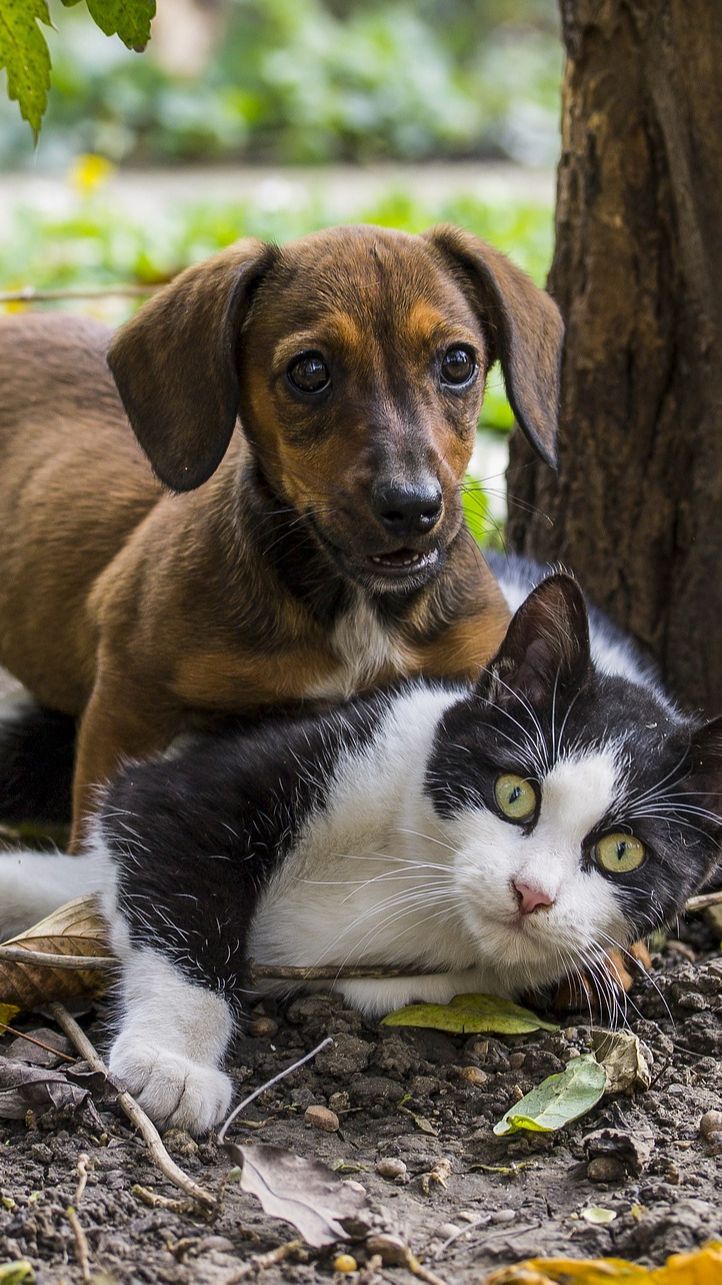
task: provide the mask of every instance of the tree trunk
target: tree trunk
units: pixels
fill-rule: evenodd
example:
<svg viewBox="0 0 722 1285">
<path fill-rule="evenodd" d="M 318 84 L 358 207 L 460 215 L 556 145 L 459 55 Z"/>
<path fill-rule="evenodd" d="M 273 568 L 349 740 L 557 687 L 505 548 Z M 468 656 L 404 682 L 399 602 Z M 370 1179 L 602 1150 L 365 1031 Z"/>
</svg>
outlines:
<svg viewBox="0 0 722 1285">
<path fill-rule="evenodd" d="M 541 559 L 560 559 L 575 569 L 591 597 L 656 656 L 672 689 L 689 704 L 722 713 L 722 8 L 719 0 L 561 0 L 567 63 L 563 93 L 562 155 L 559 169 L 555 253 L 549 285 L 566 318 L 567 340 L 564 363 L 558 476 L 534 459 L 519 433 L 514 434 L 509 474 L 511 546 Z"/>
</svg>

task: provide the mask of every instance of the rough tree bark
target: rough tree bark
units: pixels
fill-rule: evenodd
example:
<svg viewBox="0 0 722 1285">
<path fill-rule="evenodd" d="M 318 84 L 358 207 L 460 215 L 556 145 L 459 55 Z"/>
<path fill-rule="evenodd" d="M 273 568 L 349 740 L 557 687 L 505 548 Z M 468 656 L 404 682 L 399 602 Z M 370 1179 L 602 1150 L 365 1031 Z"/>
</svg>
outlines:
<svg viewBox="0 0 722 1285">
<path fill-rule="evenodd" d="M 676 693 L 691 705 L 722 714 L 722 0 L 562 0 L 563 33 L 567 53 L 554 259 L 549 284 L 567 320 L 558 475 L 533 459 L 518 432 L 514 436 L 509 474 L 511 546 L 541 558 L 562 559 L 576 570 L 593 599 L 653 652 Z"/>
</svg>

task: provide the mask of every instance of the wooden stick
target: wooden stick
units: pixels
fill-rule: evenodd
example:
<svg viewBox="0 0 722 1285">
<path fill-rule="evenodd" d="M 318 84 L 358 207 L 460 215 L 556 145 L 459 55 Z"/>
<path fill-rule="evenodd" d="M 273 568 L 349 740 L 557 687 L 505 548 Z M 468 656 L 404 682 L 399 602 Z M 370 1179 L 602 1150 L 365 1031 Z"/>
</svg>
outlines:
<svg viewBox="0 0 722 1285">
<path fill-rule="evenodd" d="M 291 966 L 259 965 L 250 960 L 249 967 L 249 977 L 251 984 L 259 980 L 291 980 L 300 982 L 318 980 L 355 979 L 377 979 L 413 976 L 429 976 L 438 975 L 444 971 L 439 969 L 418 971 L 410 967 L 402 968 L 373 965 L 359 965 Z"/>
<path fill-rule="evenodd" d="M 87 1285 L 92 1280 L 89 1259 L 89 1252 L 87 1239 L 75 1209 L 70 1205 L 65 1211 L 72 1230 L 74 1239 L 76 1256 L 80 1269 L 83 1282 Z"/>
<path fill-rule="evenodd" d="M 217 1203 L 214 1197 L 197 1184 L 176 1165 L 167 1151 L 155 1126 L 133 1097 L 126 1091 L 120 1091 L 116 1100 L 122 1111 L 143 1136 L 153 1161 L 170 1182 L 206 1208 L 215 1208 Z M 105 1075 L 112 1082 L 108 1070 L 89 1039 L 62 1003 L 55 1001 L 47 1005 L 47 1010 L 72 1042 L 85 1061 L 95 1070 Z"/>
<path fill-rule="evenodd" d="M 304 1242 L 298 1238 L 279 1245 L 276 1249 L 254 1256 L 241 1266 L 239 1270 L 226 1279 L 223 1285 L 237 1285 L 258 1273 L 269 1269 L 296 1255 L 298 1251 L 304 1249 Z"/>
<path fill-rule="evenodd" d="M 685 908 L 686 912 L 696 912 L 718 904 L 722 904 L 722 889 L 718 891 L 700 895 L 690 898 L 687 902 Z"/>
<path fill-rule="evenodd" d="M 0 946 L 0 962 L 5 961 L 29 964 L 51 968 L 62 968 L 72 970 L 103 971 L 112 971 L 118 967 L 118 962 L 113 956 L 99 956 L 67 955 L 33 950 L 18 946 Z"/>
<path fill-rule="evenodd" d="M 0 304 L 15 303 L 25 303 L 79 299 L 77 300 L 109 297 L 145 297 L 159 289 L 164 283 L 143 285 L 139 284 L 119 284 L 113 285 L 55 289 L 44 289 L 31 286 L 25 286 L 18 290 L 0 292 Z"/>
</svg>

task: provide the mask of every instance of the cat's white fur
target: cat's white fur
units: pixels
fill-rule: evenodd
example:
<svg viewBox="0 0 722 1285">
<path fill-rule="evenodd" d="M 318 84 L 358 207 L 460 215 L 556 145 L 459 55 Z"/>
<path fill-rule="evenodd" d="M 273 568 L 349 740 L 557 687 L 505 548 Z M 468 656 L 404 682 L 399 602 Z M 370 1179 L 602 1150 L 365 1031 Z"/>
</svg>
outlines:
<svg viewBox="0 0 722 1285">
<path fill-rule="evenodd" d="M 612 749 L 561 757 L 546 776 L 539 818 L 531 835 L 482 808 L 471 806 L 448 822 L 437 817 L 423 788 L 424 771 L 436 724 L 459 694 L 418 686 L 391 700 L 372 743 L 364 751 L 350 750 L 338 762 L 329 810 L 309 822 L 265 894 L 251 930 L 250 955 L 260 963 L 308 964 L 382 961 L 387 964 L 439 970 L 434 976 L 340 982 L 341 993 L 371 1016 L 392 1010 L 414 999 L 445 1002 L 458 993 L 473 991 L 509 994 L 559 976 L 559 950 L 577 956 L 603 935 L 623 941 L 624 925 L 608 881 L 594 871 L 581 872 L 579 854 L 582 838 L 604 817 L 614 796 L 617 767 Z M 186 979 L 160 950 L 133 947 L 116 905 L 114 869 L 97 826 L 89 855 L 78 858 L 22 853 L 0 863 L 2 903 L 18 923 L 22 888 L 32 891 L 32 913 L 47 913 L 73 892 L 100 891 L 114 950 L 122 962 L 120 1029 L 108 1057 L 112 1073 L 127 1084 L 155 1120 L 203 1132 L 224 1117 L 231 1097 L 231 1082 L 220 1068 L 232 1029 L 230 1008 L 222 996 Z M 511 879 L 532 883 L 555 902 L 547 911 L 520 917 Z"/>
</svg>

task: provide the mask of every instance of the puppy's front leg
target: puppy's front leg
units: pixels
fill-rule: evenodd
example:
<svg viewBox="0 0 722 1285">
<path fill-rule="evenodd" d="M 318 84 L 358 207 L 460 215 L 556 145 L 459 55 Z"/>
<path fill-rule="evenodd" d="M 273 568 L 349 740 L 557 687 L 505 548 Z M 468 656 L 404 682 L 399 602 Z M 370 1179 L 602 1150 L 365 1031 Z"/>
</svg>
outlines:
<svg viewBox="0 0 722 1285">
<path fill-rule="evenodd" d="M 220 994 L 188 980 L 166 955 L 150 947 L 126 949 L 122 985 L 122 1013 L 119 1032 L 110 1051 L 109 1065 L 112 1075 L 135 1096 L 143 1108 L 160 1127 L 178 1126 L 194 1134 L 203 1134 L 226 1118 L 232 1097 L 232 1080 L 219 1069 L 234 1028 L 230 1005 Z"/>
<path fill-rule="evenodd" d="M 114 776 L 122 762 L 147 757 L 166 748 L 182 727 L 182 713 L 177 705 L 170 702 L 162 689 L 140 684 L 127 674 L 119 674 L 117 666 L 101 667 L 89 702 L 84 712 L 79 729 L 73 786 L 73 822 L 70 841 L 70 852 L 78 852 L 87 833 L 87 819 L 94 809 L 99 787 Z"/>
</svg>

